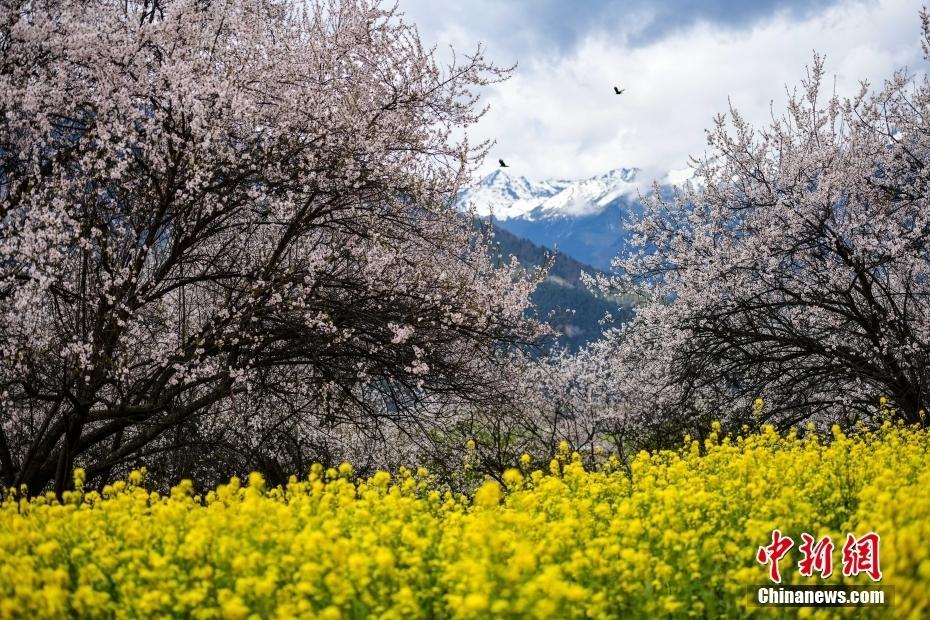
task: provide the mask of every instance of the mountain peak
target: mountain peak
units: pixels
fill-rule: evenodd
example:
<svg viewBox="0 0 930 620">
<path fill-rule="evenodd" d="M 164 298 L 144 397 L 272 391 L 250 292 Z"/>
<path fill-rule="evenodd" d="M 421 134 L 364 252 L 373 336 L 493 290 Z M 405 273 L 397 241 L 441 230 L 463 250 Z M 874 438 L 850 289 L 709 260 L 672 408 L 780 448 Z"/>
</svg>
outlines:
<svg viewBox="0 0 930 620">
<path fill-rule="evenodd" d="M 479 215 L 485 216 L 492 215 L 500 221 L 514 218 L 533 219 L 596 214 L 621 197 L 636 194 L 635 180 L 638 168 L 619 168 L 600 175 L 575 181 L 552 179 L 536 183 L 523 176 L 513 175 L 501 169 L 497 169 L 483 178 L 474 186 L 463 191 L 457 200 L 460 208 L 475 207 Z"/>
<path fill-rule="evenodd" d="M 558 188 L 547 182 L 536 183 L 522 176 L 510 174 L 503 170 L 498 169 L 481 179 L 478 184 L 461 192 L 457 201 L 460 208 L 475 207 L 479 215 L 484 216 L 493 215 L 497 219 L 507 219 L 520 216 L 537 207 L 539 202 L 557 193 Z"/>
<path fill-rule="evenodd" d="M 532 181 L 509 170 L 496 170 L 459 194 L 457 205 L 462 209 L 473 208 L 480 217 L 493 216 L 499 228 L 549 248 L 557 248 L 567 255 L 606 271 L 611 269 L 611 261 L 626 248 L 630 234 L 626 224 L 629 217 L 641 211 L 638 194 L 641 185 L 638 168 L 617 168 L 597 175 L 575 180 L 552 179 L 543 181 Z"/>
<path fill-rule="evenodd" d="M 601 176 L 601 178 L 614 179 L 618 179 L 629 183 L 634 182 L 639 171 L 637 168 L 618 168 L 609 171 Z"/>
<path fill-rule="evenodd" d="M 514 178 L 513 176 L 509 174 L 503 169 L 499 168 L 482 178 L 480 182 L 481 185 L 493 185 L 508 182 Z"/>
</svg>

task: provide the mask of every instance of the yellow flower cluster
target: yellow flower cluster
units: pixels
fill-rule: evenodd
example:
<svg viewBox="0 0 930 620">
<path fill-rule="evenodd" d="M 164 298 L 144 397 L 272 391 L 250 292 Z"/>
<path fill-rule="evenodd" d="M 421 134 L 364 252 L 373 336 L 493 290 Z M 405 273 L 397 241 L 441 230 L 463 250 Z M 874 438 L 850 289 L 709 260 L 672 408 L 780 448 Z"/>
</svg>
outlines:
<svg viewBox="0 0 930 620">
<path fill-rule="evenodd" d="M 881 534 L 882 584 L 895 586 L 893 615 L 917 618 L 930 616 L 930 432 L 887 426 L 848 437 L 836 430 L 830 439 L 778 435 L 773 431 L 737 438 L 712 436 L 703 443 L 689 441 L 681 450 L 639 454 L 627 468 L 614 461 L 586 472 L 578 455 L 565 450 L 544 469 L 531 469 L 529 458 L 468 496 L 439 490 L 424 469 L 355 480 L 350 465 L 327 470 L 315 465 L 306 480 L 292 479 L 285 488 L 268 488 L 256 473 L 244 485 L 238 478 L 200 497 L 187 480 L 164 496 L 146 490 L 143 471 L 94 493 L 77 488 L 60 503 L 46 497 L 29 500 L 8 494 L 0 509 L 0 617 L 189 618 L 506 618 L 721 617 L 782 612 L 749 607 L 745 586 L 766 583 L 767 569 L 754 560 L 758 546 L 768 544 L 775 528 L 799 541 L 801 531 L 842 541 L 847 532 Z M 819 583 L 798 574 L 796 547 L 780 564 L 786 583 Z M 844 578 L 837 569 L 828 583 L 869 583 L 865 577 Z M 803 609 L 797 615 L 829 616 L 843 610 Z"/>
</svg>

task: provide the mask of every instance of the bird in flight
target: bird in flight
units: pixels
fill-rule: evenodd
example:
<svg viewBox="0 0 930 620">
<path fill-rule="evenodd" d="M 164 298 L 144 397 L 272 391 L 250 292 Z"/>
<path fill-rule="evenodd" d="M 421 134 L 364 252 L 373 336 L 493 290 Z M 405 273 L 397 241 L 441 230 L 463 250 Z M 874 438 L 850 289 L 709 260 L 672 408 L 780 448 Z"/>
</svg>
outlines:
<svg viewBox="0 0 930 620">
<path fill-rule="evenodd" d="M 619 95 L 623 93 L 626 89 L 625 88 L 621 89 L 616 86 L 613 86 L 615 94 Z"/>
<path fill-rule="evenodd" d="M 499 159 L 499 163 L 501 168 L 509 167 L 504 161 L 503 159 Z"/>
</svg>

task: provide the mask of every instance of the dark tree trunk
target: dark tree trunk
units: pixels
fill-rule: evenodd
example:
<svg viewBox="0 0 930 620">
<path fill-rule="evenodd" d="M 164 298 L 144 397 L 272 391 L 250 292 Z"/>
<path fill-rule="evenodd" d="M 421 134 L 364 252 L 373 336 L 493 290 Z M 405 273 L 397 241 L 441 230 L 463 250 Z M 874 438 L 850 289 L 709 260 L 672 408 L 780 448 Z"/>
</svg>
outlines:
<svg viewBox="0 0 930 620">
<path fill-rule="evenodd" d="M 80 437 L 87 411 L 77 408 L 69 417 L 66 431 L 61 448 L 59 452 L 54 484 L 54 489 L 56 497 L 61 500 L 64 492 L 69 488 L 72 483 L 75 449 Z"/>
</svg>

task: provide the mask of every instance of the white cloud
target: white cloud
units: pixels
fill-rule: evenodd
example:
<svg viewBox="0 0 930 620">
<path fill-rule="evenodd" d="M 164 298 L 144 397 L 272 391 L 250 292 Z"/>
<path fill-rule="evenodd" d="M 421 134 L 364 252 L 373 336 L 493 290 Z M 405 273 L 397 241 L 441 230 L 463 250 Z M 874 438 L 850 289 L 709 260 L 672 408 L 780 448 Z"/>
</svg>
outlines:
<svg viewBox="0 0 930 620">
<path fill-rule="evenodd" d="M 919 39 L 918 4 L 902 0 L 882 0 L 878 2 L 846 2 L 800 20 L 782 12 L 741 31 L 701 22 L 639 47 L 626 44 L 639 22 L 632 18 L 625 33 L 592 31 L 564 55 L 543 51 L 522 59 L 512 79 L 491 89 L 484 98 L 492 107 L 472 136 L 498 140 L 482 172 L 491 171 L 499 156 L 507 161 L 514 173 L 534 178 L 581 178 L 621 167 L 641 167 L 649 180 L 686 167 L 689 155 L 702 155 L 706 144 L 705 132 L 715 114 L 728 110 L 728 99 L 751 121 L 762 124 L 770 117 L 772 100 L 777 114 L 783 107 L 786 87 L 798 85 L 815 50 L 826 55 L 828 76 L 835 76 L 839 94 L 852 94 L 863 77 L 878 85 L 899 66 L 922 67 Z M 512 59 L 495 57 L 496 41 L 453 22 L 432 33 L 424 29 L 424 40 L 451 42 L 464 49 L 484 38 L 492 58 L 505 65 Z M 614 84 L 627 88 L 622 96 L 613 95 Z"/>
</svg>

